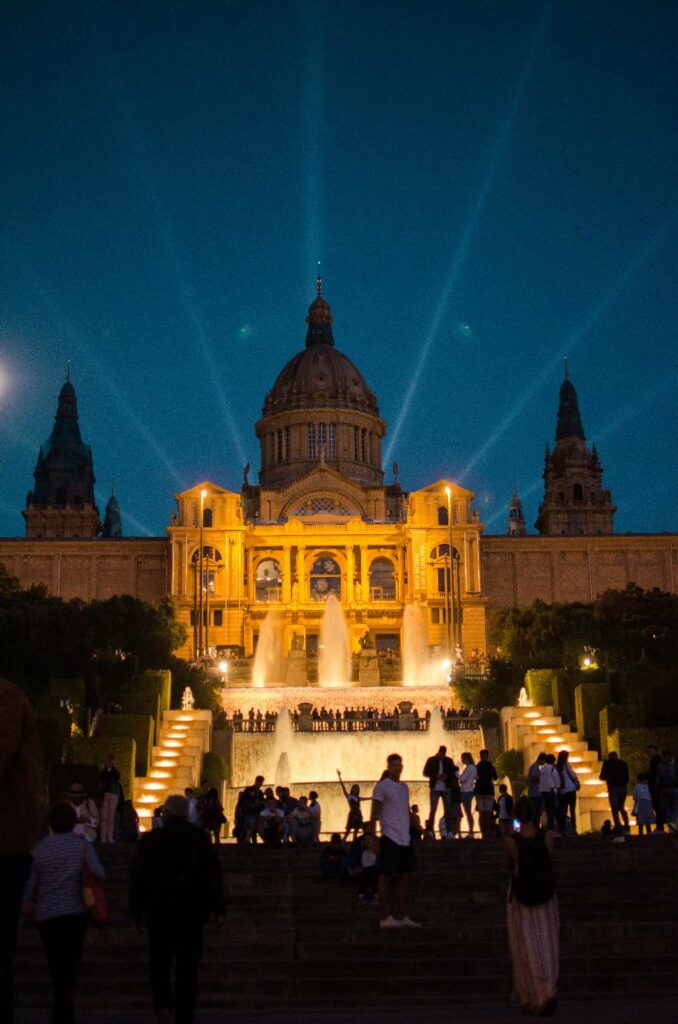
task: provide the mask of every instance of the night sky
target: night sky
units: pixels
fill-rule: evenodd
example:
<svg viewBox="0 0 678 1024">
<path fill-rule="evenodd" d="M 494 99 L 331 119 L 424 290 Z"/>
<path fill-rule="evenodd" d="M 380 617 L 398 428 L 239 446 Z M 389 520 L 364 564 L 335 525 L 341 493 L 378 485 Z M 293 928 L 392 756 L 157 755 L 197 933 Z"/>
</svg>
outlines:
<svg viewBox="0 0 678 1024">
<path fill-rule="evenodd" d="M 334 320 L 335 343 L 362 369 L 389 427 L 383 450 L 388 481 L 395 460 L 408 491 L 447 476 L 474 491 L 488 532 L 504 533 L 507 504 L 516 480 L 531 533 L 541 492 L 544 445 L 552 444 L 564 355 L 577 390 L 587 439 L 597 442 L 620 533 L 676 530 L 677 238 L 678 5 L 667 0 L 534 2 L 330 0 L 115 0 L 6 0 L 0 18 L 0 536 L 18 536 L 39 445 L 48 437 L 68 359 L 77 393 L 83 437 L 93 448 L 100 512 L 115 480 L 126 535 L 163 533 L 178 491 L 204 479 L 238 490 L 246 461 L 260 465 L 253 425 L 279 369 L 302 345 L 319 262 Z"/>
</svg>

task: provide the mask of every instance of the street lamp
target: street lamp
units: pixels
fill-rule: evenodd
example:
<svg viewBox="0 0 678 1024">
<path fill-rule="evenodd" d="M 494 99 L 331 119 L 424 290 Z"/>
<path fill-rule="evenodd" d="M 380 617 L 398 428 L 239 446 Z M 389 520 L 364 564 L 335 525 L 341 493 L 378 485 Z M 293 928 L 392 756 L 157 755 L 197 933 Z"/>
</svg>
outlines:
<svg viewBox="0 0 678 1024">
<path fill-rule="evenodd" d="M 445 490 L 447 498 L 448 543 L 449 555 L 449 571 L 448 590 L 450 598 L 448 613 L 448 649 L 452 652 L 453 648 L 452 637 L 453 635 L 456 646 L 456 625 L 453 568 L 452 518 L 451 505 L 451 488 L 446 485 Z"/>
<path fill-rule="evenodd" d="M 199 554 L 199 598 L 198 639 L 198 657 L 201 657 L 203 652 L 203 539 L 204 517 L 204 504 L 207 491 L 203 488 L 200 493 L 200 502 L 199 543 L 200 547 Z"/>
</svg>

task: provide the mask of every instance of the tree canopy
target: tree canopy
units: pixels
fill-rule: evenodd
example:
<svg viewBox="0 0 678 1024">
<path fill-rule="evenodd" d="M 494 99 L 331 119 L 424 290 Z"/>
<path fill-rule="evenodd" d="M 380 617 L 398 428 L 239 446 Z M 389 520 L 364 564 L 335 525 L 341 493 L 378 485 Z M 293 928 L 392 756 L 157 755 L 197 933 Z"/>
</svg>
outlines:
<svg viewBox="0 0 678 1024">
<path fill-rule="evenodd" d="M 554 668 L 577 669 L 586 648 L 598 652 L 598 663 L 608 669 L 623 669 L 642 661 L 655 668 L 670 669 L 678 665 L 678 596 L 655 589 L 647 591 L 630 582 L 623 590 L 609 590 L 589 604 L 575 603 L 549 605 L 537 600 L 529 609 L 507 609 L 494 612 L 491 625 L 491 637 L 502 659 L 512 663 L 518 673 L 522 674 L 529 668 Z"/>
<path fill-rule="evenodd" d="M 177 622 L 173 603 L 168 598 L 156 606 L 126 594 L 87 603 L 80 600 L 65 600 L 49 595 L 43 586 L 24 589 L 0 564 L 0 674 L 16 682 L 34 696 L 46 691 L 50 677 L 78 676 L 88 680 L 101 676 L 123 678 L 141 669 L 170 667 L 173 661 L 173 651 L 185 641 L 185 628 Z"/>
</svg>

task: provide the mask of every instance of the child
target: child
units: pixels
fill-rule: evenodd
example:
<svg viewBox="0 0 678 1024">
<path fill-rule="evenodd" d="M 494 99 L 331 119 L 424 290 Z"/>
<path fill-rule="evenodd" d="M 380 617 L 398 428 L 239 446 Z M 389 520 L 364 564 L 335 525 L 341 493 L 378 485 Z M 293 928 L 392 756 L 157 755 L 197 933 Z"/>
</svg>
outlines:
<svg viewBox="0 0 678 1024">
<path fill-rule="evenodd" d="M 651 796 L 649 788 L 649 773 L 645 772 L 640 772 L 637 777 L 637 782 L 634 788 L 633 793 L 634 805 L 633 814 L 636 818 L 636 822 L 638 827 L 638 834 L 642 836 L 644 827 L 649 836 L 652 826 L 655 822 L 655 818 L 652 807 Z"/>
<path fill-rule="evenodd" d="M 512 797 L 508 792 L 507 784 L 502 784 L 499 786 L 498 809 L 498 823 L 500 836 L 505 837 L 511 835 L 513 831 L 513 810 L 514 802 Z"/>
<path fill-rule="evenodd" d="M 318 845 L 320 840 L 321 824 L 321 806 L 318 800 L 318 794 L 316 790 L 309 793 L 308 805 L 308 809 L 312 819 L 313 825 L 313 845 Z"/>
<path fill-rule="evenodd" d="M 415 847 L 420 846 L 425 830 L 420 822 L 419 808 L 417 804 L 412 804 L 410 811 L 410 824 L 409 828 L 411 844 Z"/>
<path fill-rule="evenodd" d="M 363 826 L 363 819 L 360 802 L 371 798 L 364 798 L 360 796 L 360 788 L 358 784 L 353 784 L 348 792 L 340 772 L 337 768 L 337 773 L 343 793 L 348 803 L 349 808 L 345 832 L 343 838 L 345 843 L 351 831 L 356 839 Z"/>
</svg>

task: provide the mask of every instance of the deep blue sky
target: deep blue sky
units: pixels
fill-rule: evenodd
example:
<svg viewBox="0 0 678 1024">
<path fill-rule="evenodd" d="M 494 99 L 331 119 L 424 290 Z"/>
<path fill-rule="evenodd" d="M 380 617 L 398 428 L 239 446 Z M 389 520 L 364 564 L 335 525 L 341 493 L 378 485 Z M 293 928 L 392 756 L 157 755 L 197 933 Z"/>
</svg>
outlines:
<svg viewBox="0 0 678 1024">
<path fill-rule="evenodd" d="M 237 490 L 245 461 L 260 466 L 253 425 L 279 368 L 302 346 L 318 260 L 334 315 L 336 344 L 362 369 L 388 422 L 385 467 L 398 460 L 403 485 L 410 490 L 447 475 L 475 491 L 488 532 L 504 532 L 506 506 L 516 479 L 531 529 L 540 496 L 544 445 L 553 441 L 562 358 L 567 353 L 588 439 L 597 441 L 620 532 L 676 530 L 677 239 L 678 4 L 661 0 L 542 3 L 345 0 L 163 0 L 11 1 L 4 5 L 0 26 L 0 209 L 0 535 L 18 535 L 39 445 L 49 434 L 67 359 L 71 359 L 84 439 L 92 445 L 101 511 L 115 479 L 127 534 L 163 532 L 179 489 L 206 478 Z"/>
</svg>

